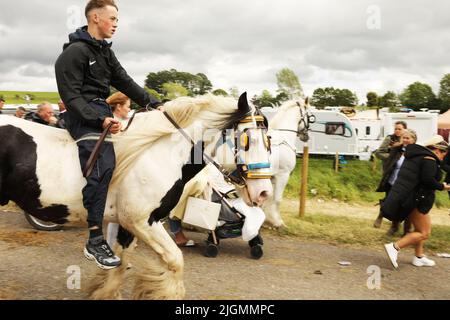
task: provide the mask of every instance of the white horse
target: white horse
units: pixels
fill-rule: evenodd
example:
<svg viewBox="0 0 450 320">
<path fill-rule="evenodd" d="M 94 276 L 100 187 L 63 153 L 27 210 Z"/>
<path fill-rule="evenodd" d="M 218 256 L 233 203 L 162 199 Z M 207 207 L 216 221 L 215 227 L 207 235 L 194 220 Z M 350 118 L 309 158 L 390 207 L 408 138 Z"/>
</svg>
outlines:
<svg viewBox="0 0 450 320">
<path fill-rule="evenodd" d="M 191 143 L 184 138 L 161 111 L 137 114 L 128 131 L 114 138 L 117 164 L 109 190 L 104 219 L 109 222 L 117 222 L 121 225 L 115 252 L 122 260 L 122 267 L 100 273 L 92 283 L 91 297 L 98 299 L 119 298 L 128 256 L 132 254 L 132 244 L 134 237 L 140 240 L 140 247 L 145 243 L 157 254 L 158 260 L 143 254 L 137 261 L 135 276 L 136 284 L 133 291 L 133 298 L 176 299 L 184 297 L 183 270 L 184 263 L 181 252 L 160 222 L 177 203 L 185 183 L 205 166 L 202 162 L 189 163 L 195 153 Z M 87 214 L 82 203 L 82 189 L 86 182 L 82 175 L 76 145 L 65 130 L 55 129 L 8 116 L 0 116 L 0 206 L 12 200 L 26 212 L 42 220 L 62 223 L 86 219 Z M 238 109 L 234 99 L 209 96 L 198 98 L 180 98 L 165 104 L 164 109 L 192 138 L 197 131 L 203 132 L 208 128 L 233 128 L 237 137 L 242 134 L 240 121 L 248 118 L 250 108 L 244 93 L 239 100 Z M 244 199 L 251 205 L 261 205 L 272 192 L 272 187 L 266 173 L 258 176 L 259 168 L 251 169 L 251 163 L 235 164 L 236 176 L 245 186 Z M 239 154 L 245 158 L 245 153 L 251 153 L 253 161 L 263 163 L 268 162 L 268 150 L 260 140 L 268 137 L 255 133 L 244 124 L 247 131 L 257 140 L 251 140 L 247 149 L 240 149 Z M 252 175 L 262 179 L 251 179 Z M 257 160 L 256 154 L 262 158 Z M 201 135 L 195 141 L 201 140 Z"/>
<path fill-rule="evenodd" d="M 308 134 L 309 124 L 313 122 L 315 118 L 308 112 L 309 100 L 307 97 L 305 100 L 291 101 L 287 101 L 280 106 L 274 118 L 269 121 L 269 130 L 268 134 L 271 138 L 271 153 L 270 160 L 273 177 L 272 176 L 273 191 L 273 197 L 269 197 L 268 201 L 264 204 L 263 209 L 266 215 L 266 223 L 272 227 L 278 228 L 284 226 L 284 223 L 280 213 L 280 205 L 283 197 L 283 193 L 289 179 L 291 173 L 294 169 L 296 164 L 296 142 L 298 137 L 305 142 L 309 139 Z"/>
</svg>

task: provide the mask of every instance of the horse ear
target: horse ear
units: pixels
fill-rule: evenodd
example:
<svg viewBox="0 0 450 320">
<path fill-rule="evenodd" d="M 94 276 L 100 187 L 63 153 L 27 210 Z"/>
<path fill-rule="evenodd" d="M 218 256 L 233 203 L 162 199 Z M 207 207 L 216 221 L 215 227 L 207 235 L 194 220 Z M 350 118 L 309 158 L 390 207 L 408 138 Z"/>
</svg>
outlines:
<svg viewBox="0 0 450 320">
<path fill-rule="evenodd" d="M 248 103 L 247 97 L 247 93 L 245 92 L 239 97 L 238 106 L 238 110 L 245 113 L 249 112 L 251 109 Z"/>
</svg>

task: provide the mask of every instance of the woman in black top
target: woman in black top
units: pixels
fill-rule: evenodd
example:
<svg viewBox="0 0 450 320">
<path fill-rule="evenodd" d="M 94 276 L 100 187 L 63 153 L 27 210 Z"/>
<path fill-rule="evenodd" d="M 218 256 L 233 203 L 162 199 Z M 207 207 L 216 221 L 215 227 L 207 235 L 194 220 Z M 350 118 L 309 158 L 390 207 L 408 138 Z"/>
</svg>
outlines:
<svg viewBox="0 0 450 320">
<path fill-rule="evenodd" d="M 381 207 L 384 217 L 392 220 L 396 219 L 400 221 L 408 217 L 416 229 L 414 232 L 409 233 L 396 242 L 384 245 L 390 261 L 396 269 L 398 266 L 397 261 L 398 251 L 401 249 L 411 245 L 415 245 L 415 256 L 411 264 L 419 267 L 424 266 L 434 266 L 436 262 L 425 257 L 423 247 L 431 232 L 431 221 L 428 213 L 431 209 L 434 203 L 435 197 L 435 190 L 450 190 L 450 185 L 439 182 L 442 177 L 442 173 L 440 169 L 440 163 L 444 158 L 448 151 L 448 143 L 440 136 L 435 136 L 422 146 L 415 144 L 410 145 L 406 148 L 405 155 L 405 160 L 399 172 L 398 177 L 385 201 L 383 203 Z"/>
<path fill-rule="evenodd" d="M 417 135 L 415 131 L 410 129 L 404 129 L 404 130 L 400 138 L 400 145 L 391 147 L 388 158 L 383 163 L 383 174 L 379 185 L 376 191 L 379 192 L 385 192 L 386 194 L 385 198 L 387 198 L 388 194 L 396 180 L 400 169 L 403 163 L 405 150 L 408 145 L 416 143 L 417 139 Z M 390 236 L 394 235 L 398 231 L 400 222 L 393 220 L 390 228 L 387 234 Z M 374 228 L 380 228 L 383 217 L 381 210 L 374 224 Z M 404 235 L 410 231 L 411 225 L 407 218 L 404 225 Z"/>
</svg>

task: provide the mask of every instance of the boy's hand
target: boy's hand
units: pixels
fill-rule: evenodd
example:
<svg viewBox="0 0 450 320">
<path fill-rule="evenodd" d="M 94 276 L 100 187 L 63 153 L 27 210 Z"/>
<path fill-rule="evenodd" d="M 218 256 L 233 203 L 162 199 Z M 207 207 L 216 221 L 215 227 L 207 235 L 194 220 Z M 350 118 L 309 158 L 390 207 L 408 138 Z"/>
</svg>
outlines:
<svg viewBox="0 0 450 320">
<path fill-rule="evenodd" d="M 102 126 L 104 130 L 110 123 L 114 123 L 113 124 L 111 127 L 110 131 L 112 134 L 116 134 L 119 132 L 120 132 L 122 125 L 121 127 L 121 123 L 113 118 L 109 117 L 106 117 L 104 121 Z"/>
</svg>

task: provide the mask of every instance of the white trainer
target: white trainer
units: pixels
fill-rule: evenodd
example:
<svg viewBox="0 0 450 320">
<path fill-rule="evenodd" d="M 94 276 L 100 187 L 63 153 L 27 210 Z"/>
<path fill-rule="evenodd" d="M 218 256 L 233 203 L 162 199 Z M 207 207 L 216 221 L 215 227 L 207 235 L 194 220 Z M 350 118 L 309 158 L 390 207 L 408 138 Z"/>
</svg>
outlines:
<svg viewBox="0 0 450 320">
<path fill-rule="evenodd" d="M 431 267 L 436 265 L 435 261 L 432 260 L 427 258 L 426 256 L 419 258 L 415 256 L 412 262 L 413 265 L 419 267 L 424 267 L 422 266 Z"/>
<path fill-rule="evenodd" d="M 388 256 L 389 260 L 393 266 L 394 268 L 398 268 L 397 258 L 398 256 L 398 250 L 396 249 L 395 248 L 393 243 L 388 243 L 390 244 L 385 244 L 384 246 L 386 253 Z"/>
</svg>

